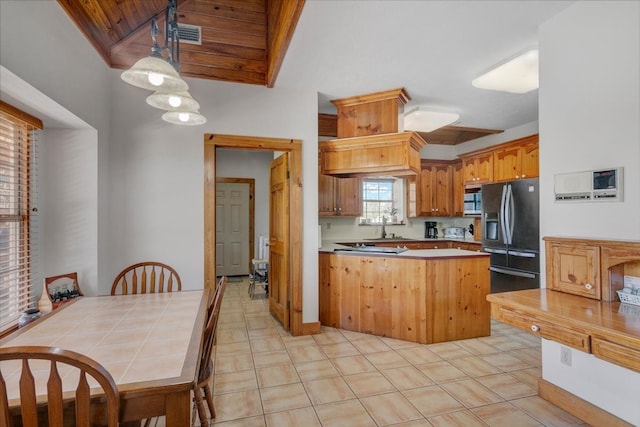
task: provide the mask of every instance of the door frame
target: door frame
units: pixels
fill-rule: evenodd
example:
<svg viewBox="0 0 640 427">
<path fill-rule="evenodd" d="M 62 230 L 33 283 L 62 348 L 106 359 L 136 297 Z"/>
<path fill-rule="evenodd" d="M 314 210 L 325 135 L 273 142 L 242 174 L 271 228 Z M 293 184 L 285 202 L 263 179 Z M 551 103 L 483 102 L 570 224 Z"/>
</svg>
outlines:
<svg viewBox="0 0 640 427">
<path fill-rule="evenodd" d="M 216 177 L 216 183 L 224 183 L 247 184 L 249 185 L 249 243 L 248 241 L 249 248 L 248 271 L 251 271 L 251 261 L 254 257 L 255 252 L 254 247 L 255 239 L 254 235 L 255 225 L 255 179 L 251 178 L 238 178 L 220 177 Z"/>
<path fill-rule="evenodd" d="M 280 151 L 289 153 L 289 180 L 290 184 L 289 203 L 289 224 L 290 228 L 289 241 L 289 279 L 291 283 L 290 306 L 290 331 L 293 336 L 304 335 L 302 303 L 302 165 L 302 140 L 290 139 L 214 134 L 204 134 L 204 263 L 205 289 L 214 289 L 216 283 L 215 260 L 215 228 L 216 177 L 215 164 L 217 148 L 266 151 Z"/>
</svg>

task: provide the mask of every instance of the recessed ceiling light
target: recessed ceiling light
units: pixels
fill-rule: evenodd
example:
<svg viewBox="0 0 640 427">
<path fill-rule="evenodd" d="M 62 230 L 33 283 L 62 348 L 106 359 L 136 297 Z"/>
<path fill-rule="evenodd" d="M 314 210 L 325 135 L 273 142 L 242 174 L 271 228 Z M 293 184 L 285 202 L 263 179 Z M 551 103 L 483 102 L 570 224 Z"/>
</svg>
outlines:
<svg viewBox="0 0 640 427">
<path fill-rule="evenodd" d="M 477 88 L 521 94 L 526 93 L 538 88 L 539 83 L 538 72 L 538 49 L 531 49 L 509 61 L 496 67 L 472 81 L 472 85 Z"/>
<path fill-rule="evenodd" d="M 407 130 L 422 132 L 429 132 L 452 123 L 459 119 L 459 115 L 455 113 L 448 113 L 429 111 L 416 107 L 404 115 L 404 129 Z"/>
</svg>

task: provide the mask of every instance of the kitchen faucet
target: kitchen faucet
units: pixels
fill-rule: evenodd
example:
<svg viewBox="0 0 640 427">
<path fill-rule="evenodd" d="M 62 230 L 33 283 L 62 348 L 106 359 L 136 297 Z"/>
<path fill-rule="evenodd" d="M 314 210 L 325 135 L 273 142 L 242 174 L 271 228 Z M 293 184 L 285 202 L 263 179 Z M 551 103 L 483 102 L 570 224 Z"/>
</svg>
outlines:
<svg viewBox="0 0 640 427">
<path fill-rule="evenodd" d="M 386 218 L 384 215 L 382 218 L 382 222 L 381 237 L 382 239 L 386 238 L 386 232 L 385 228 L 386 222 Z"/>
</svg>

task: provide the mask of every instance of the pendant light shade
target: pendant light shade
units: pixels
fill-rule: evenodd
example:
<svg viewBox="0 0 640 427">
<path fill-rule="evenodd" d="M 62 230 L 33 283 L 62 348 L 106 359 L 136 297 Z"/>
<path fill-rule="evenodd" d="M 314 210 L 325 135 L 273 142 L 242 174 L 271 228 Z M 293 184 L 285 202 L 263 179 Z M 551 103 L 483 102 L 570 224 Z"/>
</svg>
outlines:
<svg viewBox="0 0 640 427">
<path fill-rule="evenodd" d="M 186 91 L 180 92 L 170 92 L 158 91 L 147 97 L 146 102 L 150 105 L 156 108 L 169 111 L 197 111 L 200 107 L 199 103 Z"/>
<path fill-rule="evenodd" d="M 150 90 L 161 90 L 167 92 L 180 92 L 188 90 L 188 85 L 179 75 L 173 66 L 162 57 L 149 56 L 139 60 L 128 70 L 124 71 L 121 75 L 122 80 L 134 86 Z"/>
<path fill-rule="evenodd" d="M 195 111 L 168 111 L 162 115 L 162 119 L 167 122 L 174 124 L 185 125 L 200 125 L 206 123 L 206 118 L 199 113 L 196 109 Z"/>
<path fill-rule="evenodd" d="M 206 123 L 206 118 L 198 112 L 200 105 L 187 91 L 189 86 L 179 75 L 180 65 L 179 60 L 180 43 L 178 28 L 177 0 L 167 0 L 167 6 L 165 10 L 164 43 L 161 47 L 158 42 L 159 29 L 156 16 L 151 21 L 151 36 L 153 43 L 150 55 L 137 61 L 131 68 L 121 74 L 122 80 L 134 86 L 155 91 L 152 95 L 147 97 L 146 102 L 153 107 L 168 111 L 161 117 L 166 122 L 181 125 L 198 125 Z"/>
</svg>

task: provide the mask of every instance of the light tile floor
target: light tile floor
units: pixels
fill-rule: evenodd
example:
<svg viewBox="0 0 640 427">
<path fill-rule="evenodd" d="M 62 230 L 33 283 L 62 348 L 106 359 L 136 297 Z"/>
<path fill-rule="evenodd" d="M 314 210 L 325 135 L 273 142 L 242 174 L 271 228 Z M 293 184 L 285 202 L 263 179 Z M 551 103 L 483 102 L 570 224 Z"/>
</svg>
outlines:
<svg viewBox="0 0 640 427">
<path fill-rule="evenodd" d="M 444 427 L 455 426 L 587 426 L 584 422 L 537 396 L 537 381 L 541 374 L 540 339 L 492 320 L 492 334 L 488 337 L 445 343 L 425 345 L 325 327 L 320 335 L 293 337 L 268 314 L 268 303 L 263 293 L 250 300 L 247 294 L 248 281 L 238 283 L 228 283 L 222 305 L 215 354 L 214 399 L 217 416 L 213 425 L 221 427 L 267 427 L 424 426 Z"/>
</svg>

